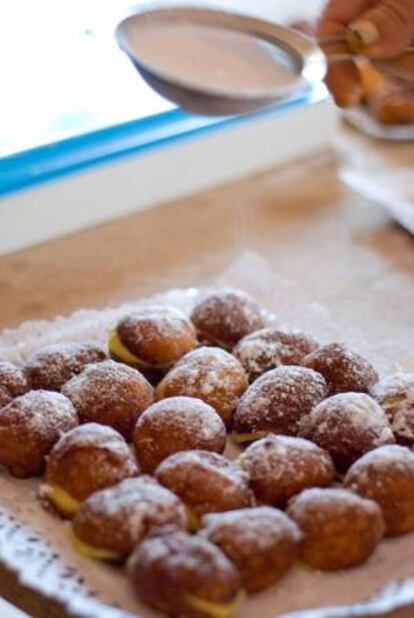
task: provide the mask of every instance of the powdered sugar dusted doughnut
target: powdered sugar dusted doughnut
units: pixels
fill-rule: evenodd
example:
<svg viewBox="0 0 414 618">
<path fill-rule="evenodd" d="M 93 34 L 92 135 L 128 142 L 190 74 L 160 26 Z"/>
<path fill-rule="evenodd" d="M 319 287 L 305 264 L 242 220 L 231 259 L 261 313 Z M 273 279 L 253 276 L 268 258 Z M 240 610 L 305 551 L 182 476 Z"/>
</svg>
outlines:
<svg viewBox="0 0 414 618">
<path fill-rule="evenodd" d="M 310 413 L 311 409 L 323 399 L 327 393 L 326 383 L 322 375 L 308 368 L 289 366 L 283 366 L 266 373 L 255 381 L 241 398 L 235 412 L 233 430 L 235 440 L 240 443 L 248 442 L 261 437 L 268 433 L 291 435 L 297 435 L 299 421 Z"/>
<path fill-rule="evenodd" d="M 298 552 L 298 545 L 301 538 L 300 530 L 295 523 L 279 510 L 268 507 L 258 507 L 250 509 L 241 509 L 224 513 L 205 515 L 202 520 L 203 528 L 200 534 L 219 547 L 237 567 L 242 579 L 242 585 L 245 590 L 251 593 L 257 592 L 273 584 L 285 574 L 293 564 Z"/>
<path fill-rule="evenodd" d="M 264 320 L 260 305 L 246 293 L 239 290 L 227 289 L 221 289 L 207 295 L 194 307 L 191 318 L 201 339 L 220 346 L 230 350 L 245 336 L 264 327 Z"/>
<path fill-rule="evenodd" d="M 330 455 L 325 451 L 307 440 L 285 436 L 268 435 L 267 437 L 252 444 L 247 449 L 239 458 L 239 464 L 249 477 L 250 484 L 258 501 L 278 507 L 285 507 L 290 498 L 304 489 L 317 486 L 321 487 L 329 485 L 334 477 L 334 467 Z"/>
<path fill-rule="evenodd" d="M 97 492 L 92 495 L 81 505 L 72 522 L 75 539 L 75 545 L 81 553 L 97 558 L 116 560 L 121 560 L 128 556 L 144 539 L 150 532 L 153 527 L 169 524 L 179 528 L 187 528 L 187 519 L 185 507 L 173 493 L 161 486 L 153 479 L 147 476 L 143 476 L 135 479 L 127 479 L 114 486 Z"/>
<path fill-rule="evenodd" d="M 238 358 L 252 382 L 265 372 L 283 365 L 300 365 L 305 357 L 318 348 L 318 344 L 310 337 L 305 334 L 298 331 L 289 331 L 271 328 L 267 328 L 253 333 L 243 338 L 233 350 L 234 355 Z"/>
<path fill-rule="evenodd" d="M 346 392 L 368 392 L 378 379 L 377 373 L 368 360 L 339 343 L 333 343 L 320 348 L 305 358 L 303 362 L 304 366 L 308 367 L 322 374 L 326 380 L 331 394 Z"/>
<path fill-rule="evenodd" d="M 327 399 L 314 408 L 310 414 L 302 419 L 300 427 L 300 435 L 314 442 L 328 451 L 331 455 L 337 468 L 342 471 L 346 469 L 367 452 L 385 444 L 391 444 L 395 442 L 393 434 L 385 413 L 375 400 L 363 393 L 345 393 L 336 395 Z"/>
<path fill-rule="evenodd" d="M 58 393 L 40 390 L 29 392 L 16 398 L 0 410 L 0 464 L 5 465 L 13 476 L 23 478 L 36 475 L 43 471 L 45 464 L 45 458 L 63 432 L 70 430 L 78 424 L 76 411 L 70 400 Z"/>
<path fill-rule="evenodd" d="M 82 372 L 86 365 L 102 361 L 107 358 L 107 354 L 103 347 L 95 343 L 89 342 L 82 343 L 72 342 L 70 343 L 49 345 L 38 352 L 29 357 L 24 365 L 23 370 L 32 389 L 37 389 L 54 390 L 59 391 L 64 384 L 74 376 Z"/>
<path fill-rule="evenodd" d="M 372 387 L 371 393 L 387 414 L 397 441 L 402 444 L 409 446 L 414 445 L 414 374 L 408 373 L 398 373 L 393 375 L 385 377 Z"/>
<path fill-rule="evenodd" d="M 227 425 L 231 424 L 234 412 L 239 399 L 248 386 L 247 376 L 238 360 L 234 356 L 219 348 L 211 347 L 202 347 L 185 355 L 170 371 L 159 384 L 156 390 L 157 397 L 162 398 L 180 395 L 199 398 L 213 407 Z"/>
<path fill-rule="evenodd" d="M 88 365 L 83 372 L 65 384 L 61 391 L 74 403 L 81 422 L 95 422 L 113 427 L 118 431 L 128 440 L 132 439 L 132 434 L 137 418 L 153 401 L 153 388 L 138 370 L 110 360 L 98 364 Z"/>
<path fill-rule="evenodd" d="M 195 450 L 175 454 L 163 461 L 155 471 L 155 476 L 159 482 L 179 496 L 195 516 L 194 527 L 197 527 L 197 518 L 206 513 L 213 512 L 221 512 L 250 506 L 252 501 L 252 495 L 246 476 L 238 466 L 220 455 L 205 451 Z"/>
<path fill-rule="evenodd" d="M 116 359 L 131 365 L 143 368 L 166 370 L 188 352 L 198 345 L 194 327 L 190 320 L 180 311 L 174 307 L 153 305 L 155 306 L 145 306 L 123 317 L 118 323 L 109 340 L 109 348 L 112 356 Z"/>
<path fill-rule="evenodd" d="M 4 361 L 0 361 L 0 408 L 6 405 L 16 396 L 24 394 L 28 389 L 27 381 L 22 371 L 11 363 Z"/>
<path fill-rule="evenodd" d="M 204 538 L 187 534 L 181 531 L 166 530 L 163 534 L 159 534 L 144 541 L 131 557 L 128 564 L 129 573 L 138 595 L 146 604 L 159 610 L 174 618 L 211 618 L 215 616 L 230 618 L 236 610 L 241 599 L 240 584 L 240 577 L 235 567 L 220 549 Z"/>
<path fill-rule="evenodd" d="M 362 563 L 371 555 L 383 535 L 385 528 L 381 510 L 375 502 L 361 498 L 350 492 L 342 489 L 313 489 L 306 490 L 293 499 L 288 509 L 288 513 L 298 525 L 304 535 L 301 546 L 301 559 L 316 569 L 329 570 L 342 569 Z"/>
<path fill-rule="evenodd" d="M 222 453 L 225 447 L 226 433 L 224 423 L 212 407 L 198 399 L 187 397 L 174 397 L 156 403 L 149 407 L 138 420 L 135 430 L 133 440 L 137 457 L 144 472 L 152 473 L 162 461 L 172 454 L 182 451 L 198 449 Z"/>
<path fill-rule="evenodd" d="M 115 484 L 124 479 L 138 474 L 138 467 L 123 437 L 116 431 L 110 427 L 93 423 L 87 423 L 71 430 L 62 436 L 52 449 L 47 459 L 45 478 L 40 490 L 41 497 L 49 501 L 62 515 L 71 516 L 78 509 L 81 502 L 94 492 Z"/>
<path fill-rule="evenodd" d="M 367 454 L 356 462 L 349 470 L 345 478 L 344 485 L 349 489 L 364 497 L 372 499 L 380 505 L 385 519 L 387 534 L 393 536 L 403 534 L 414 530 L 414 453 L 401 446 L 384 446 Z"/>
</svg>

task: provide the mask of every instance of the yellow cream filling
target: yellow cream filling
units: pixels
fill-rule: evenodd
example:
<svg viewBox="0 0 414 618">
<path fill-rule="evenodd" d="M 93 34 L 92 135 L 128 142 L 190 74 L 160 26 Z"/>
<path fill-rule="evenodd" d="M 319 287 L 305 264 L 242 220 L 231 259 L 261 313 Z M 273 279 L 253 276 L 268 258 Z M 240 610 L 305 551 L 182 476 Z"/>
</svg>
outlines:
<svg viewBox="0 0 414 618">
<path fill-rule="evenodd" d="M 74 515 L 80 506 L 80 502 L 74 498 L 68 493 L 57 485 L 51 484 L 42 484 L 40 491 L 41 496 L 44 497 L 55 506 L 58 511 L 65 516 L 70 517 Z"/>
<path fill-rule="evenodd" d="M 201 527 L 201 522 L 200 518 L 191 508 L 187 507 L 186 508 L 188 525 L 191 532 L 197 532 Z"/>
<path fill-rule="evenodd" d="M 197 611 L 202 612 L 207 616 L 213 618 L 229 618 L 236 612 L 244 597 L 244 593 L 241 589 L 231 603 L 225 604 L 210 602 L 192 595 L 187 595 L 186 600 L 189 606 Z"/>
<path fill-rule="evenodd" d="M 110 335 L 108 343 L 108 347 L 110 351 L 116 358 L 125 363 L 134 365 L 141 364 L 140 359 L 131 353 L 124 345 L 121 341 L 115 329 Z"/>
<path fill-rule="evenodd" d="M 262 432 L 242 433 L 238 434 L 236 433 L 231 435 L 232 440 L 236 443 L 238 444 L 242 444 L 246 442 L 248 442 L 255 441 L 261 439 L 268 435 L 269 432 L 268 432 L 260 431 Z"/>
<path fill-rule="evenodd" d="M 171 366 L 171 363 L 161 364 L 155 364 L 149 363 L 141 359 L 128 350 L 119 337 L 115 329 L 109 336 L 108 345 L 110 353 L 118 360 L 126 364 L 143 367 L 143 368 L 165 370 Z"/>
<path fill-rule="evenodd" d="M 83 541 L 74 533 L 73 528 L 71 528 L 71 537 L 72 543 L 76 551 L 81 554 L 89 558 L 96 560 L 117 561 L 117 562 L 123 559 L 122 555 L 116 552 L 109 550 L 92 546 L 88 544 Z"/>
</svg>

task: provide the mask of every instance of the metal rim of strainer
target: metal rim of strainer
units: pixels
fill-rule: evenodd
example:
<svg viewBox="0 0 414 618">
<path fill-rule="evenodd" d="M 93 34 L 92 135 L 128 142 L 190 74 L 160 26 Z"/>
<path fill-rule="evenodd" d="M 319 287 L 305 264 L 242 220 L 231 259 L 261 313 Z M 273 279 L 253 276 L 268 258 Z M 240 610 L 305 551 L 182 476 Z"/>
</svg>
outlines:
<svg viewBox="0 0 414 618">
<path fill-rule="evenodd" d="M 192 111 L 226 114 L 241 113 L 265 107 L 282 100 L 288 99 L 309 84 L 321 82 L 326 74 L 326 58 L 316 41 L 285 26 L 246 15 L 227 11 L 184 5 L 169 7 L 160 4 L 136 10 L 117 25 L 115 35 L 119 46 L 129 57 L 142 77 L 158 92 L 165 97 Z M 166 73 L 142 59 L 133 48 L 132 40 L 134 30 L 158 23 L 170 23 L 173 21 L 218 27 L 249 35 L 270 44 L 283 51 L 291 58 L 297 79 L 288 84 L 267 88 L 241 91 L 236 95 L 225 90 L 192 84 L 190 80 L 178 79 Z"/>
</svg>

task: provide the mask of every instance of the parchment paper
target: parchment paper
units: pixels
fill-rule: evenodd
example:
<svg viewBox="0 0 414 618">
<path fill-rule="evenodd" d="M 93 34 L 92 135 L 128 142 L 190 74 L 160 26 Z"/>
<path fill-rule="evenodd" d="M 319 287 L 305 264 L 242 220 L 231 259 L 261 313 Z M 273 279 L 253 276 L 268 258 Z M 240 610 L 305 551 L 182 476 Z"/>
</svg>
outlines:
<svg viewBox="0 0 414 618">
<path fill-rule="evenodd" d="M 158 615 L 139 604 L 122 569 L 86 559 L 74 552 L 68 539 L 66 524 L 42 508 L 36 498 L 38 480 L 17 481 L 0 470 L 0 559 L 19 571 L 22 579 L 28 586 L 42 589 L 42 594 L 65 599 L 73 612 L 93 618 L 124 618 L 135 616 L 150 618 Z M 229 285 L 242 288 L 254 295 L 267 309 L 274 323 L 304 329 L 322 341 L 343 340 L 370 357 L 382 373 L 399 369 L 414 370 L 414 332 L 401 332 L 398 323 L 389 325 L 386 338 L 381 338 L 385 317 L 374 308 L 379 298 L 372 294 L 359 301 L 359 311 L 372 312 L 370 327 L 362 332 L 350 323 L 350 315 L 345 302 L 343 314 L 334 313 L 321 303 L 316 289 L 312 298 L 300 283 L 280 278 L 261 257 L 255 254 L 243 254 L 214 285 Z M 414 576 L 414 534 L 391 540 L 384 541 L 368 562 L 360 567 L 338 573 L 322 573 L 297 566 L 279 583 L 263 593 L 250 597 L 237 614 L 237 618 L 273 618 L 298 610 L 356 603 L 371 597 L 389 583 Z M 20 363 L 31 353 L 48 343 L 89 339 L 105 341 L 108 330 L 124 312 L 143 302 L 152 302 L 172 304 L 188 312 L 200 293 L 197 289 L 171 291 L 148 301 L 138 300 L 125 306 L 97 311 L 81 310 L 68 317 L 60 317 L 51 322 L 29 322 L 14 330 L 0 333 L 0 357 Z M 355 615 L 350 610 L 340 614 L 330 611 L 311 615 L 326 618 Z M 402 599 L 408 593 L 414 597 L 412 585 L 397 588 Z M 104 608 L 101 601 L 119 609 Z M 409 301 L 411 292 L 407 290 Z"/>
</svg>

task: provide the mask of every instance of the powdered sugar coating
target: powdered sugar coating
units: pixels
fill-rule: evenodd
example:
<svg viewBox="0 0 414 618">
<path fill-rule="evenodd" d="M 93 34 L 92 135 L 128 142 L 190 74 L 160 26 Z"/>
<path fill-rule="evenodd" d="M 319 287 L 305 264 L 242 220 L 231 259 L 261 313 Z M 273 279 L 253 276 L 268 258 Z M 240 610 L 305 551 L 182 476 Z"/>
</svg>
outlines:
<svg viewBox="0 0 414 618">
<path fill-rule="evenodd" d="M 339 470 L 345 470 L 355 461 L 367 452 L 377 447 L 395 442 L 391 427 L 383 410 L 374 399 L 364 393 L 344 393 L 330 397 L 315 407 L 311 413 L 301 421 L 299 435 L 314 442 L 329 452 Z"/>
<path fill-rule="evenodd" d="M 38 474 L 43 470 L 45 463 L 45 458 L 61 434 L 75 427 L 78 423 L 76 411 L 70 400 L 58 393 L 40 390 L 29 392 L 17 398 L 0 410 L 0 463 L 6 466 L 12 474 L 18 477 L 26 477 Z"/>
<path fill-rule="evenodd" d="M 249 509 L 241 509 L 224 513 L 207 515 L 202 518 L 203 528 L 200 534 L 219 547 L 237 567 L 241 575 L 243 588 L 249 592 L 256 592 L 265 588 L 277 581 L 292 565 L 296 557 L 301 534 L 296 524 L 281 511 L 268 507 L 257 507 Z"/>
<path fill-rule="evenodd" d="M 178 453 L 169 457 L 160 464 L 155 472 L 155 476 L 159 482 L 178 495 L 198 516 L 210 512 L 219 512 L 248 507 L 252 502 L 252 494 L 246 476 L 239 467 L 222 456 L 215 453 L 199 450 Z"/>
<path fill-rule="evenodd" d="M 380 505 L 385 519 L 388 535 L 397 535 L 406 533 L 414 530 L 414 453 L 406 448 L 396 445 L 381 447 L 367 454 L 352 465 L 345 478 L 343 486 L 366 498 L 372 499 Z"/>
<path fill-rule="evenodd" d="M 131 439 L 133 430 L 137 419 L 143 411 L 149 407 L 153 401 L 153 388 L 137 369 L 109 360 L 101 363 L 88 365 L 83 372 L 65 384 L 61 391 L 74 403 L 81 422 L 95 422 L 113 427 L 123 435 L 127 440 Z"/>
<path fill-rule="evenodd" d="M 137 457 L 144 472 L 152 473 L 161 462 L 171 455 L 181 451 L 199 449 L 220 453 L 224 451 L 226 440 L 226 432 L 224 423 L 212 407 L 198 399 L 187 397 L 173 397 L 156 403 L 149 407 L 138 420 L 134 433 L 133 441 Z"/>
<path fill-rule="evenodd" d="M 184 616 L 202 618 L 208 614 L 197 610 L 188 604 L 191 597 L 213 603 L 228 604 L 235 600 L 240 587 L 240 577 L 235 567 L 217 547 L 201 536 L 192 536 L 181 531 L 167 531 L 161 535 L 145 540 L 134 553 L 128 563 L 130 576 L 138 594 L 145 603 L 162 611 L 170 616 Z"/>
<path fill-rule="evenodd" d="M 285 436 L 270 435 L 265 438 L 256 442 L 249 446 L 239 459 L 239 464 L 249 477 L 250 484 L 258 500 L 264 503 L 279 507 L 285 507 L 290 498 L 304 489 L 317 486 L 321 487 L 329 485 L 334 477 L 334 466 L 330 456 L 327 452 L 307 440 Z"/>
<path fill-rule="evenodd" d="M 252 382 L 265 372 L 283 365 L 299 365 L 303 362 L 304 357 L 317 349 L 318 345 L 314 339 L 299 331 L 294 331 L 282 330 L 275 328 L 267 328 L 253 333 L 243 338 L 233 350 L 234 355 L 238 358 Z"/>
<path fill-rule="evenodd" d="M 116 431 L 110 427 L 93 423 L 88 423 L 75 428 L 63 435 L 55 445 L 48 456 L 45 475 L 45 483 L 57 486 L 65 491 L 76 500 L 81 501 L 85 499 L 94 492 L 113 485 L 126 478 L 138 475 L 138 467 L 123 437 Z"/>
<path fill-rule="evenodd" d="M 11 363 L 4 361 L 0 361 L 0 408 L 6 405 L 16 396 L 24 394 L 28 389 L 27 381 L 21 370 Z"/>
<path fill-rule="evenodd" d="M 313 488 L 304 491 L 293 499 L 288 509 L 288 514 L 297 523 L 303 534 L 303 538 L 301 546 L 301 557 L 305 562 L 318 569 L 329 570 L 347 568 L 363 562 L 371 555 L 384 533 L 384 523 L 380 509 L 375 502 L 360 497 L 343 489 L 323 489 Z"/>
<path fill-rule="evenodd" d="M 265 323 L 262 311 L 257 302 L 244 292 L 235 289 L 225 288 L 208 294 L 195 306 L 191 314 L 191 318 L 200 336 L 204 340 L 230 350 L 245 336 L 264 327 Z"/>
<path fill-rule="evenodd" d="M 397 373 L 386 377 L 379 381 L 371 390 L 371 394 L 375 398 L 385 411 L 391 423 L 392 428 L 398 442 L 407 445 L 414 445 L 414 374 L 408 373 Z"/>
<path fill-rule="evenodd" d="M 292 366 L 283 366 L 265 373 L 253 383 L 239 401 L 234 417 L 234 425 L 233 430 L 237 433 L 254 433 L 263 431 L 288 435 L 297 435 L 299 421 L 310 412 L 327 394 L 327 387 L 323 376 L 312 370 L 307 368 Z"/>
<path fill-rule="evenodd" d="M 198 398 L 213 407 L 228 426 L 231 422 L 238 400 L 248 386 L 247 378 L 242 366 L 236 358 L 224 350 L 213 347 L 201 347 L 187 354 L 174 366 L 157 387 L 156 394 L 158 398 L 162 398 L 180 395 Z"/>
<path fill-rule="evenodd" d="M 84 542 L 95 547 L 108 550 L 126 556 L 138 546 L 154 527 L 170 524 L 183 529 L 187 527 L 187 517 L 184 505 L 172 492 L 158 484 L 155 480 L 147 476 L 125 480 L 112 487 L 96 492 L 83 503 L 75 515 L 73 522 L 73 528 L 76 535 Z"/>
<path fill-rule="evenodd" d="M 303 361 L 304 366 L 308 367 L 317 371 L 323 375 L 327 382 L 330 394 L 346 392 L 369 392 L 370 388 L 378 381 L 378 374 L 366 358 L 344 346 L 343 344 L 333 343 L 321 347 L 311 354 L 306 357 Z"/>
<path fill-rule="evenodd" d="M 96 363 L 107 359 L 107 354 L 104 348 L 96 343 L 92 342 L 70 342 L 68 343 L 56 344 L 47 346 L 31 356 L 27 360 L 23 367 L 23 370 L 32 389 L 37 389 L 54 390 L 59 391 L 64 384 L 74 376 L 80 373 L 89 363 Z"/>
<path fill-rule="evenodd" d="M 194 327 L 189 319 L 179 310 L 172 306 L 153 305 L 140 308 L 122 318 L 118 323 L 116 330 L 119 338 L 124 346 L 146 366 L 165 369 L 175 363 L 185 354 L 194 348 L 198 344 Z"/>
</svg>

